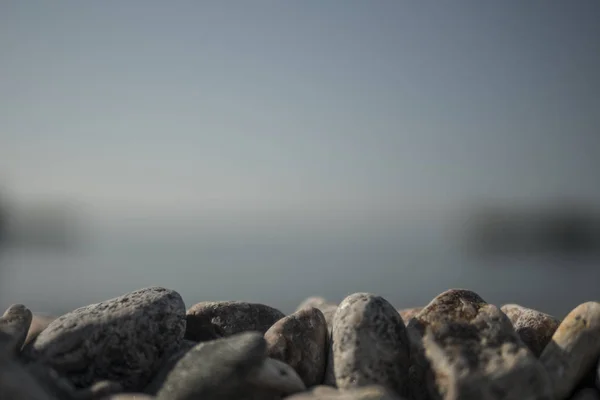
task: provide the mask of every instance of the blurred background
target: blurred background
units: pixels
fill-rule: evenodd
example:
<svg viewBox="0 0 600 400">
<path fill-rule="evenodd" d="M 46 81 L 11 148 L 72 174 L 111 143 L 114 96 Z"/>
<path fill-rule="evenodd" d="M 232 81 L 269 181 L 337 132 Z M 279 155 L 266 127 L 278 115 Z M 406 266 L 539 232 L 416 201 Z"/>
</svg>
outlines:
<svg viewBox="0 0 600 400">
<path fill-rule="evenodd" d="M 188 307 L 202 300 L 245 300 L 265 303 L 290 313 L 303 298 L 318 294 L 336 302 L 352 292 L 365 291 L 382 295 L 399 308 L 423 305 L 449 287 L 469 288 L 493 304 L 517 303 L 561 316 L 583 301 L 600 300 L 600 1 L 416 1 L 172 1 L 82 2 L 58 0 L 51 2 L 2 1 L 0 9 L 0 309 L 19 302 L 36 311 L 56 314 L 154 284 L 180 291 Z"/>
</svg>

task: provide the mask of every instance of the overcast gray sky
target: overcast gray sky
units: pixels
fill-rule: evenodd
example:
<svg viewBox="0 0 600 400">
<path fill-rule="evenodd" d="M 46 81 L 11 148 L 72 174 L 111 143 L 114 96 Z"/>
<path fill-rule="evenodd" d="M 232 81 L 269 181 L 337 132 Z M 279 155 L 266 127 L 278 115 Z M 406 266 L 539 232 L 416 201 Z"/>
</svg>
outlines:
<svg viewBox="0 0 600 400">
<path fill-rule="evenodd" d="M 166 215 L 170 212 L 221 212 L 283 209 L 299 216 L 317 211 L 381 209 L 393 212 L 416 206 L 449 204 L 471 196 L 543 197 L 562 194 L 600 197 L 600 2 L 593 0 L 563 1 L 352 1 L 240 1 L 13 1 L 0 3 L 0 173 L 13 193 L 21 198 L 66 197 L 78 199 L 100 214 L 119 211 Z"/>
</svg>

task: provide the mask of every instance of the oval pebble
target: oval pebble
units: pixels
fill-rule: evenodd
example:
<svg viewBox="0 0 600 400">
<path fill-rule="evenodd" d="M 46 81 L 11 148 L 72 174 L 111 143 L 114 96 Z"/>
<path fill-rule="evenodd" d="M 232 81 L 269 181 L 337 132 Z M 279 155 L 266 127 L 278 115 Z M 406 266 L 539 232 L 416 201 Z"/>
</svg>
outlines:
<svg viewBox="0 0 600 400">
<path fill-rule="evenodd" d="M 408 389 L 409 348 L 405 325 L 395 308 L 383 298 L 369 293 L 355 293 L 345 298 L 340 304 L 334 316 L 326 379 L 326 384 L 334 384 L 341 389 L 349 389 L 369 385 L 380 385 L 401 396 L 406 396 Z"/>
<path fill-rule="evenodd" d="M 558 399 L 565 398 L 597 363 L 600 356 L 600 302 L 587 302 L 580 305 L 570 312 L 559 325 L 552 338 L 540 356 L 540 360 L 548 372 L 551 379 L 554 397 Z"/>
<path fill-rule="evenodd" d="M 282 312 L 269 306 L 261 304 L 236 301 L 221 301 L 219 302 L 201 302 L 191 307 L 187 312 L 187 328 L 185 338 L 189 340 L 201 342 L 199 341 L 211 340 L 220 337 L 227 337 L 239 333 L 250 331 L 256 331 L 263 334 L 276 322 L 285 316 Z"/>
<path fill-rule="evenodd" d="M 409 322 L 409 334 L 420 335 L 422 339 L 412 338 L 410 342 L 417 346 L 410 350 L 413 361 L 411 368 L 411 396 L 415 399 L 427 399 L 432 398 L 474 400 L 487 399 L 520 400 L 551 400 L 548 377 L 539 362 L 520 339 L 507 316 L 499 308 L 488 304 L 474 292 L 461 289 L 452 289 L 439 295 Z"/>
<path fill-rule="evenodd" d="M 39 334 L 29 349 L 29 358 L 50 366 L 65 376 L 78 388 L 85 388 L 100 380 L 108 380 L 120 383 L 126 391 L 142 390 L 150 378 L 155 374 L 163 359 L 179 346 L 185 331 L 185 307 L 181 296 L 175 291 L 158 287 L 152 287 L 135 291 L 116 298 L 77 309 L 58 318 Z"/>
<path fill-rule="evenodd" d="M 307 386 L 312 386 L 322 383 L 327 359 L 327 343 L 328 339 L 327 324 L 321 311 L 312 307 L 306 307 L 284 318 L 274 324 L 264 335 L 267 345 L 267 355 L 272 358 L 280 360 L 291 366 L 298 374 Z"/>
<path fill-rule="evenodd" d="M 501 309 L 508 317 L 511 321 L 515 330 L 522 340 L 533 353 L 536 357 L 540 356 L 543 350 L 550 341 L 560 322 L 557 318 L 544 313 L 515 304 L 508 304 L 501 307 Z"/>
<path fill-rule="evenodd" d="M 313 307 L 319 309 L 323 314 L 327 323 L 328 329 L 328 333 L 331 334 L 332 325 L 334 316 L 338 306 L 337 304 L 329 302 L 324 298 L 319 296 L 314 296 L 308 298 L 301 303 L 296 310 L 297 311 L 307 307 Z"/>
</svg>

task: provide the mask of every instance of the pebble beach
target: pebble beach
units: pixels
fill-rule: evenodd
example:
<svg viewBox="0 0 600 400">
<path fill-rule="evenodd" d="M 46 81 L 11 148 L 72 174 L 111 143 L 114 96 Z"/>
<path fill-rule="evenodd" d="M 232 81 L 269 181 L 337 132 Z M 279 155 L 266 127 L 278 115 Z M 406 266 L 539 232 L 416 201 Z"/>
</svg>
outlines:
<svg viewBox="0 0 600 400">
<path fill-rule="evenodd" d="M 464 289 L 449 289 L 421 307 L 404 309 L 373 293 L 353 293 L 337 304 L 320 297 L 309 297 L 288 315 L 269 305 L 237 301 L 203 302 L 187 307 L 180 293 L 163 287 L 148 287 L 56 316 L 33 314 L 24 304 L 11 305 L 0 319 L 0 399 L 29 400 L 228 400 L 376 400 L 518 400 L 600 400 L 600 303 L 592 301 L 576 305 L 562 321 L 546 313 L 514 304 L 496 305 L 487 303 L 480 294 Z"/>
</svg>

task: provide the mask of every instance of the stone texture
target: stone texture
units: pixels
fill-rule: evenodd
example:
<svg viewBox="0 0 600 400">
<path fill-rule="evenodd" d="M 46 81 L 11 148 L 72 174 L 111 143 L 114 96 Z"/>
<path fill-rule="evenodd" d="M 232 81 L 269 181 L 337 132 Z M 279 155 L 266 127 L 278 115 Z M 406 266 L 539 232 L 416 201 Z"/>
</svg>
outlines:
<svg viewBox="0 0 600 400">
<path fill-rule="evenodd" d="M 412 318 L 418 314 L 423 308 L 424 307 L 412 307 L 414 308 L 410 308 L 402 309 L 398 311 L 405 324 L 406 325 L 407 325 L 411 318 Z"/>
<path fill-rule="evenodd" d="M 121 394 L 117 394 L 101 398 L 100 400 L 150 400 L 155 399 L 154 397 L 146 394 L 140 393 L 119 393 Z"/>
<path fill-rule="evenodd" d="M 32 319 L 32 315 L 31 311 L 21 304 L 16 304 L 9 307 L 0 318 L 0 333 L 7 338 L 2 342 L 3 347 L 0 351 L 8 351 L 15 355 L 17 355 L 21 350 L 25 341 Z"/>
<path fill-rule="evenodd" d="M 202 341 L 211 340 L 221 337 L 227 337 L 239 333 L 250 331 L 257 331 L 263 334 L 276 322 L 285 316 L 282 312 L 271 307 L 261 304 L 233 301 L 222 301 L 220 302 L 201 302 L 191 307 L 187 312 L 187 328 L 185 338 L 194 341 Z"/>
<path fill-rule="evenodd" d="M 570 312 L 563 320 L 540 356 L 540 360 L 548 372 L 552 385 L 554 397 L 558 399 L 566 398 L 590 370 L 595 367 L 600 355 L 600 302 L 588 302 L 580 305 Z"/>
<path fill-rule="evenodd" d="M 307 307 L 313 307 L 319 309 L 323 314 L 327 323 L 328 329 L 329 334 L 331 334 L 332 325 L 334 316 L 338 306 L 337 304 L 329 302 L 324 298 L 319 296 L 314 296 L 308 298 L 301 303 L 296 310 L 297 311 Z"/>
<path fill-rule="evenodd" d="M 508 317 L 511 321 L 515 330 L 522 340 L 534 354 L 537 358 L 540 356 L 543 350 L 550 341 L 560 322 L 557 318 L 541 312 L 514 304 L 508 304 L 501 307 L 501 309 Z"/>
<path fill-rule="evenodd" d="M 29 330 L 28 330 L 24 345 L 26 346 L 34 341 L 37 336 L 45 329 L 46 329 L 49 324 L 56 319 L 56 317 L 47 315 L 37 314 L 33 313 L 32 319 Z"/>
<path fill-rule="evenodd" d="M 162 365 L 156 374 L 151 380 L 144 390 L 144 393 L 152 395 L 156 395 L 156 394 L 164 384 L 165 380 L 170 372 L 184 355 L 199 343 L 187 340 L 183 340 L 180 346 Z"/>
<path fill-rule="evenodd" d="M 326 379 L 326 383 L 344 389 L 376 384 L 385 387 L 400 396 L 406 396 L 408 389 L 409 348 L 405 325 L 397 311 L 384 298 L 368 293 L 355 293 L 345 298 L 340 304 L 334 317 Z"/>
<path fill-rule="evenodd" d="M 143 289 L 106 301 L 77 309 L 54 320 L 34 341 L 28 352 L 29 358 L 50 366 L 69 378 L 76 387 L 85 388 L 100 380 L 109 380 L 119 382 L 125 390 L 141 390 L 155 373 L 165 357 L 171 354 L 179 346 L 185 331 L 185 307 L 181 296 L 174 291 L 158 287 Z"/>
<path fill-rule="evenodd" d="M 401 398 L 396 396 L 382 386 L 376 385 L 370 385 L 357 388 L 342 390 L 337 389 L 329 386 L 317 386 L 308 391 L 287 397 L 285 400 L 401 400 Z"/>
<path fill-rule="evenodd" d="M 579 391 L 573 396 L 569 399 L 574 400 L 600 400 L 600 394 L 598 390 L 591 388 L 587 388 Z"/>
<path fill-rule="evenodd" d="M 507 316 L 496 307 L 488 304 L 477 294 L 468 290 L 452 289 L 439 295 L 409 322 L 409 333 L 412 337 L 411 397 L 415 399 L 476 400 L 498 399 L 509 400 L 552 400 L 548 377 L 540 363 L 520 339 Z"/>
<path fill-rule="evenodd" d="M 324 375 L 327 358 L 328 333 L 326 320 L 321 311 L 316 308 L 307 306 L 291 315 L 283 318 L 274 324 L 264 335 L 267 345 L 267 355 L 272 358 L 280 360 L 291 366 L 298 374 L 307 386 L 313 386 L 322 383 Z"/>
<path fill-rule="evenodd" d="M 248 332 L 233 335 L 229 337 L 200 343 L 186 353 L 169 374 L 157 396 L 159 400 L 214 400 L 241 399 L 240 394 L 244 393 L 249 398 L 253 398 L 253 392 L 269 390 L 281 390 L 283 394 L 289 394 L 306 389 L 304 385 L 292 368 L 276 360 L 266 358 L 266 343 L 262 335 L 258 332 Z"/>
</svg>

